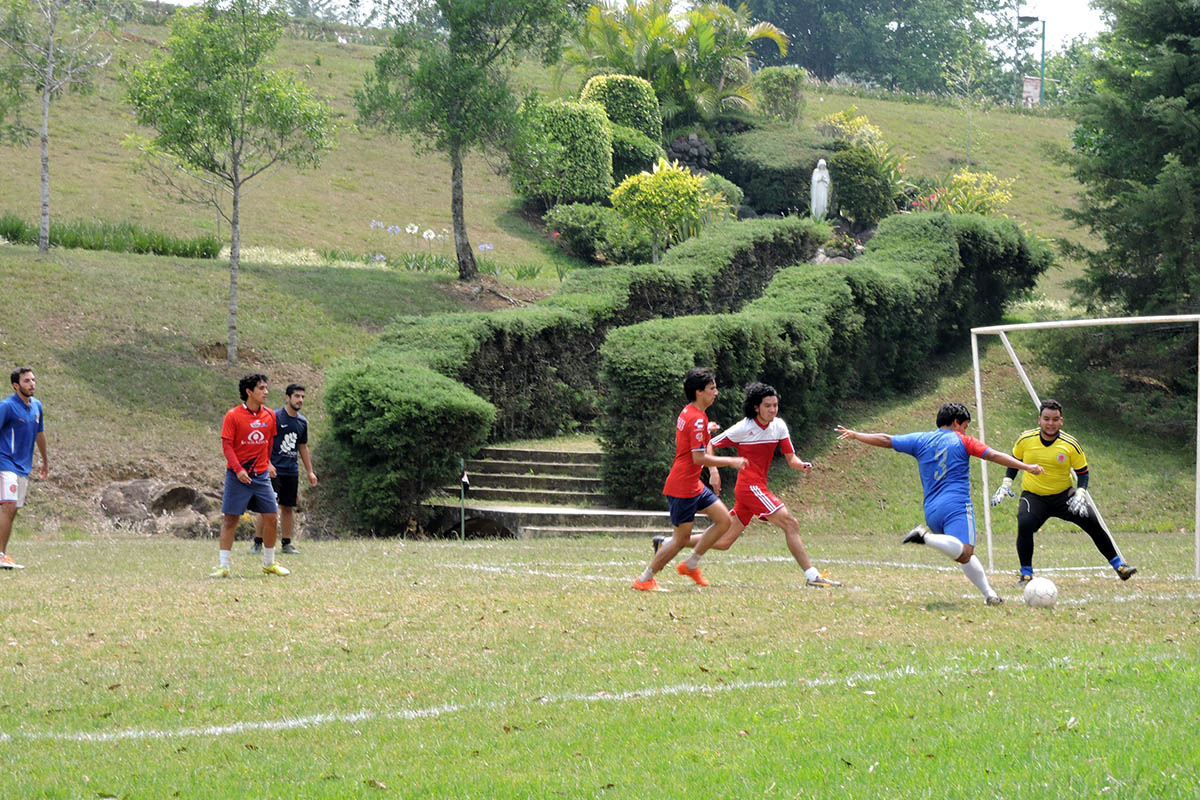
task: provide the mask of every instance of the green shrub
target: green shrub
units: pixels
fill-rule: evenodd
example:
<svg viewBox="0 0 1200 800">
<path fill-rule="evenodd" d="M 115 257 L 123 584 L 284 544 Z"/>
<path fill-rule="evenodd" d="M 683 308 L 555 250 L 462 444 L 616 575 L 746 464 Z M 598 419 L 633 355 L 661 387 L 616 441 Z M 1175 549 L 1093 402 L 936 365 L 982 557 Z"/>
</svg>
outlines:
<svg viewBox="0 0 1200 800">
<path fill-rule="evenodd" d="M 715 173 L 711 173 L 703 177 L 702 184 L 705 191 L 720 195 L 731 208 L 736 209 L 744 204 L 745 197 L 743 191 L 733 182 Z"/>
<path fill-rule="evenodd" d="M 585 85 L 580 96 L 581 101 L 598 103 L 602 106 L 611 122 L 617 125 L 633 128 L 657 144 L 662 138 L 662 118 L 658 99 L 651 84 L 643 78 L 628 75 L 605 74 L 593 76 Z"/>
<path fill-rule="evenodd" d="M 660 159 L 665 157 L 665 152 L 660 145 L 637 130 L 614 123 L 611 127 L 612 141 L 612 166 L 614 182 L 618 184 L 628 176 L 649 170 Z"/>
<path fill-rule="evenodd" d="M 871 124 L 865 115 L 858 115 L 856 105 L 828 115 L 819 120 L 816 127 L 819 133 L 840 142 L 862 147 L 871 147 L 882 142 L 882 131 L 876 126 Z"/>
<path fill-rule="evenodd" d="M 544 215 L 545 223 L 557 234 L 556 241 L 577 257 L 596 263 L 622 264 L 627 263 L 644 263 L 651 260 L 651 242 L 645 231 L 632 225 L 616 210 L 608 206 L 580 204 L 563 204 L 553 208 Z"/>
<path fill-rule="evenodd" d="M 57 221 L 51 220 L 49 234 L 51 246 L 79 249 L 148 254 L 193 258 L 217 258 L 221 250 L 221 241 L 215 237 L 207 235 L 186 239 L 148 230 L 127 222 L 116 223 L 100 220 L 77 220 Z M 26 223 L 14 214 L 5 214 L 0 220 L 0 237 L 14 243 L 36 245 L 38 240 L 38 225 Z"/>
<path fill-rule="evenodd" d="M 510 154 L 510 178 L 515 192 L 525 200 L 537 202 L 548 207 L 564 202 L 587 202 L 606 198 L 612 186 L 612 135 L 603 108 L 594 103 L 557 102 L 548 104 L 531 97 L 522 105 L 518 136 Z"/>
<path fill-rule="evenodd" d="M 647 230 L 651 236 L 653 261 L 657 262 L 661 251 L 669 245 L 674 232 L 678 238 L 681 230 L 698 223 L 701 217 L 701 195 L 703 191 L 701 179 L 676 163 L 669 164 L 663 159 L 656 164 L 652 173 L 641 173 L 629 176 L 612 192 L 611 199 L 613 207 L 634 225 Z"/>
<path fill-rule="evenodd" d="M 754 90 L 760 111 L 767 116 L 784 122 L 793 123 L 798 120 L 804 106 L 803 91 L 807 81 L 807 73 L 803 68 L 796 66 L 784 66 L 780 67 L 766 67 L 759 70 L 754 79 Z"/>
<path fill-rule="evenodd" d="M 739 186 L 745 193 L 745 202 L 759 212 L 784 213 L 791 211 L 807 215 L 810 202 L 812 172 L 821 158 L 831 159 L 833 154 L 830 142 L 813 139 L 809 132 L 774 124 L 757 129 L 731 135 L 719 142 L 721 174 Z"/>
<path fill-rule="evenodd" d="M 646 507 L 661 507 L 661 486 L 674 454 L 674 419 L 684 401 L 679 383 L 688 368 L 710 364 L 723 390 L 709 416 L 726 424 L 740 417 L 741 387 L 750 380 L 763 380 L 777 387 L 786 400 L 785 416 L 796 439 L 827 420 L 831 407 L 851 397 L 871 397 L 908 390 L 926 373 L 929 356 L 964 345 L 971 326 L 998 320 L 1005 300 L 1032 286 L 1052 260 L 1041 244 L 1026 239 L 1014 222 L 974 216 L 894 215 L 883 221 L 863 256 L 846 265 L 801 264 L 778 271 L 759 298 L 745 305 L 739 313 L 659 319 L 610 331 L 601 352 L 601 380 L 606 389 L 597 428 L 605 454 L 603 474 L 607 491 L 621 502 Z"/>
<path fill-rule="evenodd" d="M 893 195 L 893 188 L 876 154 L 866 147 L 848 146 L 840 149 L 831 157 L 828 163 L 836 205 L 841 215 L 853 221 L 855 230 L 865 230 L 896 210 Z"/>
</svg>

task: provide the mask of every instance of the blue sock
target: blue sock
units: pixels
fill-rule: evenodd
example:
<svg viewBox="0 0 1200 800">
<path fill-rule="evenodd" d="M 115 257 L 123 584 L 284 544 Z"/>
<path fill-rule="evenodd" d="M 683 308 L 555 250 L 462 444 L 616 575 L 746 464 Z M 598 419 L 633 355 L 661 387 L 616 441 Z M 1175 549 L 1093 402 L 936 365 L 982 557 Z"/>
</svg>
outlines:
<svg viewBox="0 0 1200 800">
<path fill-rule="evenodd" d="M 1020 572 L 1022 576 L 1026 576 L 1033 577 L 1033 570 L 1032 566 L 1020 566 Z"/>
<path fill-rule="evenodd" d="M 1112 559 L 1111 558 L 1109 562 L 1114 569 L 1118 568 L 1124 564 L 1123 559 L 1119 556 L 1117 556 Z"/>
</svg>

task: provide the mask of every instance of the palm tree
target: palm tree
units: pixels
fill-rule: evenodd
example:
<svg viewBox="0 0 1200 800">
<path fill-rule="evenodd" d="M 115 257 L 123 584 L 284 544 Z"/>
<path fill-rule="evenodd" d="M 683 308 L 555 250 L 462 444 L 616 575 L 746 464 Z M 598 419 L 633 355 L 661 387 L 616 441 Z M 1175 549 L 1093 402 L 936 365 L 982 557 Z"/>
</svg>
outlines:
<svg viewBox="0 0 1200 800">
<path fill-rule="evenodd" d="M 720 3 L 706 3 L 686 13 L 680 39 L 684 51 L 676 57 L 684 67 L 684 85 L 699 117 L 708 119 L 724 111 L 747 109 L 753 106 L 751 86 L 755 56 L 752 44 L 759 39 L 769 39 L 777 45 L 782 56 L 787 53 L 788 37 L 776 26 L 767 22 L 754 22 L 745 2 L 734 9 Z"/>
</svg>

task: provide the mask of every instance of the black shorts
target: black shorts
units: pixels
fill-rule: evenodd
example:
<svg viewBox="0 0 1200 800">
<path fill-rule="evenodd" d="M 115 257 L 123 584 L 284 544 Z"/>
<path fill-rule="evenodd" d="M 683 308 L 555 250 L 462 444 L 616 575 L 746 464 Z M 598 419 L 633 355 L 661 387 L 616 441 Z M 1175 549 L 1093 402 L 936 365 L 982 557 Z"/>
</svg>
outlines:
<svg viewBox="0 0 1200 800">
<path fill-rule="evenodd" d="M 278 475 L 271 479 L 272 486 L 275 492 L 279 506 L 288 507 L 295 507 L 297 502 L 299 475 Z"/>
</svg>

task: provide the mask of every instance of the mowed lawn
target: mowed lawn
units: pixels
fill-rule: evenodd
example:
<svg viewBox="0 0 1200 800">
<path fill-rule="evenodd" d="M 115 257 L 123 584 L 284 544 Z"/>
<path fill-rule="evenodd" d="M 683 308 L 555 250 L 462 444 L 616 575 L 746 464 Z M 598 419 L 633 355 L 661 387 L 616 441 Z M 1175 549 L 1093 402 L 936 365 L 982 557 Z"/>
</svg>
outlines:
<svg viewBox="0 0 1200 800">
<path fill-rule="evenodd" d="M 479 797 L 1098 797 L 1193 798 L 1200 795 L 1200 748 L 1195 737 L 1200 676 L 1200 585 L 1191 579 L 1191 534 L 1126 534 L 1121 546 L 1142 571 L 1128 584 L 1118 581 L 1083 536 L 1057 532 L 1041 539 L 1037 561 L 1060 586 L 1060 603 L 1054 611 L 1027 609 L 1014 594 L 1012 541 L 998 542 L 996 584 L 1008 603 L 988 609 L 958 569 L 930 548 L 899 545 L 900 534 L 804 533 L 815 559 L 846 584 L 838 590 L 806 589 L 778 534 L 759 524 L 732 551 L 707 555 L 708 589 L 664 572 L 667 594 L 634 593 L 628 585 L 650 555 L 649 540 L 600 538 L 529 541 L 408 542 L 397 540 L 305 541 L 289 578 L 267 578 L 239 541 L 231 580 L 205 578 L 216 557 L 216 543 L 100 536 L 86 543 L 36 538 L 20 548 L 27 570 L 0 575 L 5 611 L 0 662 L 0 746 L 5 798 Z"/>
</svg>

